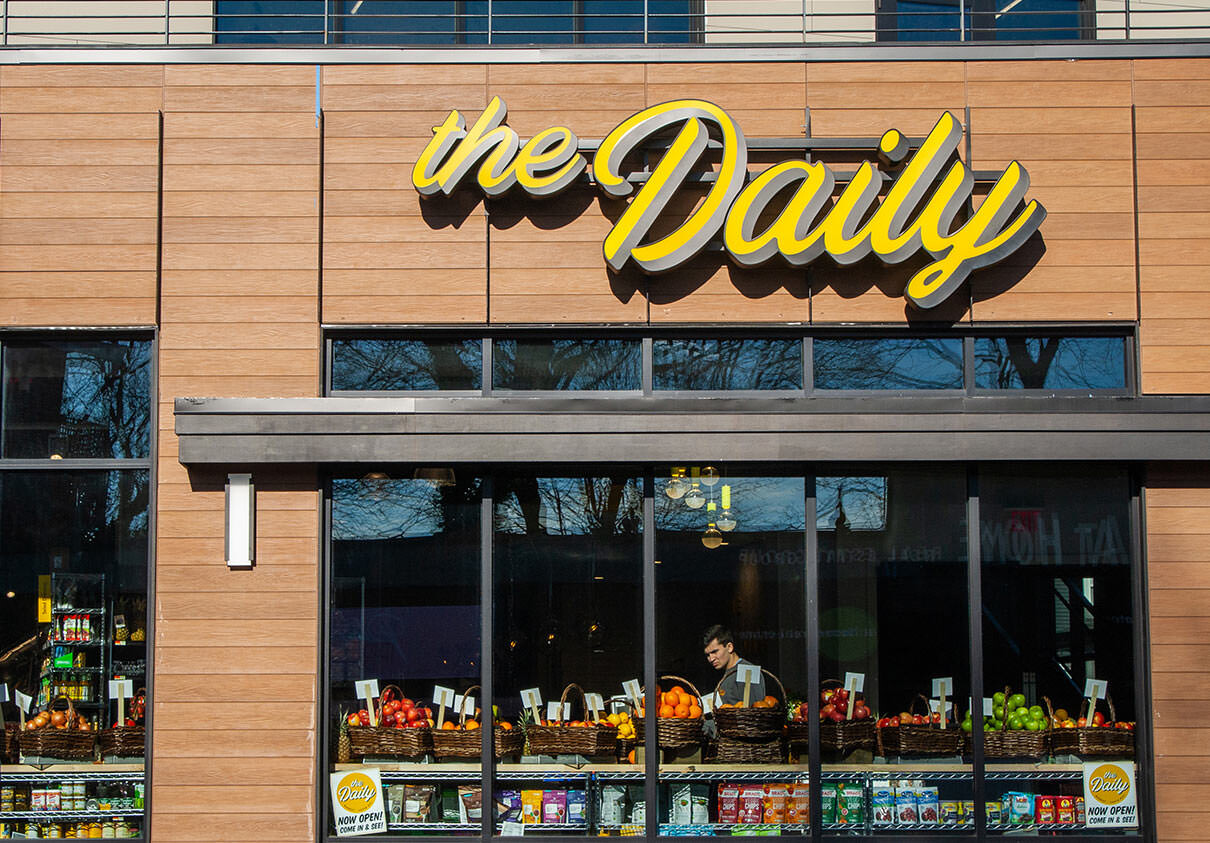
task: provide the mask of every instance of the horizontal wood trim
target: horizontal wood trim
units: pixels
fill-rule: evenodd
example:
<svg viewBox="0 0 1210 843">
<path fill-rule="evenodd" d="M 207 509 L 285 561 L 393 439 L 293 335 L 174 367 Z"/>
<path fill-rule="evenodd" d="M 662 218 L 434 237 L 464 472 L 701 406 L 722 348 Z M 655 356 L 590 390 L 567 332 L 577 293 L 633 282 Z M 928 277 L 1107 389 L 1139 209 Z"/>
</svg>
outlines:
<svg viewBox="0 0 1210 843">
<path fill-rule="evenodd" d="M 553 81 L 540 85 L 500 82 L 493 78 L 490 87 L 490 96 L 499 96 L 512 111 L 544 111 L 562 105 L 573 108 L 578 104 L 590 102 L 594 110 L 637 113 L 647 105 L 686 97 L 666 86 L 650 83 L 631 84 L 605 80 L 591 84 Z M 715 103 L 726 109 L 725 100 L 743 102 L 741 91 L 753 96 L 755 102 L 776 107 L 785 107 L 785 99 L 778 103 L 778 95 L 793 96 L 792 89 L 769 81 L 756 85 L 724 84 L 712 90 L 717 90 Z M 804 93 L 800 84 L 796 90 L 796 99 L 806 102 Z M 417 103 L 420 108 L 441 107 L 439 103 Z M 560 123 L 568 126 L 573 133 L 577 132 L 576 125 Z"/>
<path fill-rule="evenodd" d="M 1147 394 L 1205 394 L 1210 393 L 1210 374 L 1192 373 L 1173 374 L 1169 373 L 1149 373 L 1145 371 L 1142 374 L 1142 393 Z"/>
<path fill-rule="evenodd" d="M 1128 98 L 1121 106 L 1087 107 L 1079 106 L 1053 107 L 1037 105 L 1005 108 L 994 104 L 972 104 L 970 124 L 976 132 L 994 134 L 1020 134 L 1023 127 L 1030 127 L 1035 133 L 1084 134 L 1094 138 L 1103 134 L 1130 134 L 1132 130 L 1131 111 Z"/>
<path fill-rule="evenodd" d="M 155 758 L 165 754 L 177 757 L 241 757 L 246 758 L 314 756 L 315 731 L 297 727 L 292 729 L 264 729 L 253 731 L 244 729 L 208 728 L 156 731 L 154 737 Z"/>
<path fill-rule="evenodd" d="M 167 64 L 163 70 L 163 85 L 171 87 L 266 87 L 270 88 L 285 87 L 314 86 L 315 76 L 313 67 L 308 65 L 222 64 Z"/>
<path fill-rule="evenodd" d="M 315 83 L 295 86 L 276 85 L 261 87 L 250 80 L 249 84 L 224 86 L 193 86 L 167 85 L 163 92 L 163 107 L 166 112 L 208 112 L 215 113 L 250 112 L 255 113 L 278 112 L 295 112 L 314 115 Z"/>
<path fill-rule="evenodd" d="M 585 322 L 631 324 L 646 321 L 648 312 L 647 301 L 637 294 L 626 301 L 619 301 L 615 296 L 582 294 L 553 294 L 539 297 L 528 295 L 515 295 L 492 293 L 490 310 L 493 323 L 506 324 L 581 323 Z"/>
<path fill-rule="evenodd" d="M 208 562 L 225 569 L 223 559 L 223 536 L 195 537 L 157 537 L 157 569 L 168 566 L 196 567 L 200 563 Z M 296 565 L 305 562 L 312 562 L 318 558 L 318 545 L 315 537 L 304 538 L 288 537 L 265 538 L 258 536 L 257 549 L 258 570 L 278 563 Z M 183 478 L 188 478 L 184 468 L 174 459 L 168 465 L 174 465 Z M 175 443 L 176 436 L 168 437 Z M 161 475 L 165 469 L 161 466 Z"/>
<path fill-rule="evenodd" d="M 265 601 L 265 594 L 251 590 L 238 593 L 209 593 L 201 595 L 178 593 L 159 593 L 157 599 L 157 620 L 238 620 L 254 617 L 264 620 L 310 620 L 318 622 L 318 605 L 314 594 L 307 592 L 276 592 L 271 601 Z"/>
<path fill-rule="evenodd" d="M 132 245 L 155 244 L 157 240 L 157 226 L 154 218 L 124 219 L 115 217 L 102 219 L 0 219 L 0 245 Z"/>
<path fill-rule="evenodd" d="M 180 511 L 160 509 L 157 528 L 160 537 L 204 537 L 212 535 L 223 536 L 225 525 L 224 510 L 220 505 L 210 509 L 197 509 Z M 257 536 L 266 538 L 293 537 L 316 535 L 318 530 L 317 518 L 313 512 L 293 510 L 264 510 L 258 507 Z"/>
<path fill-rule="evenodd" d="M 1203 172 L 1201 167 L 1191 166 L 1187 161 L 1180 159 L 1171 160 L 1151 159 L 1137 162 L 1137 177 L 1140 188 L 1156 186 L 1174 186 L 1181 187 L 1210 185 L 1210 173 Z"/>
<path fill-rule="evenodd" d="M 239 269 L 219 270 L 195 270 L 175 269 L 163 271 L 163 294 L 165 298 L 191 298 L 208 297 L 229 298 L 241 296 L 253 290 L 258 296 L 271 297 L 283 296 L 307 299 L 318 296 L 318 274 L 314 268 L 296 270 L 272 269 L 260 270 Z M 174 343 L 171 347 L 213 347 L 218 340 L 223 348 L 240 347 L 255 347 L 241 342 L 241 336 L 216 336 L 212 334 L 204 346 Z M 302 346 L 287 344 L 278 347 L 314 347 L 314 334 L 311 341 Z M 275 326 L 262 325 L 260 329 L 267 329 Z"/>
<path fill-rule="evenodd" d="M 258 322 L 316 322 L 316 302 L 314 298 L 295 296 L 195 296 L 178 295 L 165 298 L 163 303 L 164 323 L 183 322 L 201 322 L 222 323 L 227 320 Z"/>
<path fill-rule="evenodd" d="M 1152 645 L 1152 669 L 1156 672 L 1181 672 L 1193 664 L 1203 664 L 1210 665 L 1210 644 L 1191 644 L 1187 645 Z M 1210 597 L 1210 591 L 1206 591 L 1206 595 Z"/>
<path fill-rule="evenodd" d="M 164 189 L 166 193 L 172 191 L 226 191 L 243 192 L 251 188 L 263 193 L 272 193 L 276 191 L 317 191 L 319 175 L 318 168 L 318 150 L 314 150 L 314 162 L 255 164 L 192 164 L 186 165 L 164 164 Z"/>
<path fill-rule="evenodd" d="M 180 813 L 195 812 L 201 815 L 221 814 L 242 815 L 286 815 L 305 812 L 314 813 L 315 788 L 299 786 L 259 786 L 240 783 L 224 786 L 154 785 L 153 803 L 163 804 Z"/>
<path fill-rule="evenodd" d="M 179 620 L 159 619 L 157 623 L 157 643 L 169 647 L 175 644 L 184 646 L 227 647 L 273 647 L 288 641 L 291 645 L 316 646 L 317 623 L 313 620 L 267 618 L 254 620 L 225 620 L 220 625 L 206 620 Z"/>
<path fill-rule="evenodd" d="M 1155 765 L 1156 783 L 1161 784 L 1191 783 L 1198 784 L 1205 782 L 1205 759 L 1189 758 L 1174 756 L 1156 758 Z"/>
<path fill-rule="evenodd" d="M 155 761 L 155 776 L 157 783 L 182 783 L 194 786 L 228 785 L 234 781 L 249 785 L 314 785 L 314 759 L 291 758 L 261 758 L 253 765 L 242 759 L 199 759 L 156 756 Z"/>
<path fill-rule="evenodd" d="M 1002 168 L 1010 161 L 1025 158 L 1031 162 L 1046 161 L 1132 161 L 1131 136 L 1129 132 L 1113 134 L 1099 133 L 1092 140 L 1085 134 L 1035 133 L 1024 132 L 1027 127 L 1019 127 L 1017 134 L 989 134 L 981 132 L 979 125 L 971 125 L 972 154 L 970 164 L 973 168 L 982 169 L 991 166 Z"/>
<path fill-rule="evenodd" d="M 997 61 L 974 61 L 964 63 L 967 78 L 972 82 L 995 81 L 1016 82 L 1060 80 L 1065 81 L 1129 81 L 1132 75 L 1129 61 L 1082 59 L 1076 62 L 1061 60 Z"/>
<path fill-rule="evenodd" d="M 1207 818 L 1207 814 L 1194 811 L 1177 812 L 1173 811 L 1157 812 L 1156 822 L 1158 835 L 1157 839 L 1165 841 L 1201 841 L 1205 839 L 1205 830 Z"/>
<path fill-rule="evenodd" d="M 315 832 L 313 812 L 307 811 L 292 812 L 288 815 L 274 814 L 259 818 L 240 815 L 173 813 L 153 808 L 151 822 L 151 838 L 166 843 L 268 843 L 298 843 L 315 840 Z M 157 750 L 157 764 L 160 757 Z"/>
<path fill-rule="evenodd" d="M 157 495 L 157 505 L 159 509 L 188 511 L 209 506 L 218 509 L 224 507 L 223 490 L 216 481 L 215 488 L 208 490 L 195 488 L 187 484 L 159 483 Z M 257 483 L 257 508 L 266 512 L 285 511 L 300 511 L 319 512 L 319 493 L 317 489 L 273 489 L 266 486 L 264 480 Z M 173 426 L 171 404 L 165 401 L 163 407 L 168 408 L 168 419 L 160 419 L 160 430 L 171 430 Z M 312 484 L 318 486 L 318 481 L 312 480 Z"/>
<path fill-rule="evenodd" d="M 4 191 L 40 193 L 70 193 L 77 191 L 150 192 L 154 194 L 158 185 L 158 167 L 151 165 L 115 166 L 74 164 L 46 166 L 17 165 L 5 166 Z"/>
<path fill-rule="evenodd" d="M 1140 266 L 1140 286 L 1146 292 L 1186 293 L 1203 291 L 1206 287 L 1201 278 L 1207 268 L 1195 267 L 1151 265 Z M 1192 324 L 1196 319 L 1181 320 L 1186 324 Z M 1172 320 L 1159 320 L 1164 323 Z"/>
<path fill-rule="evenodd" d="M 877 138 L 892 127 L 906 134 L 924 136 L 934 127 L 941 114 L 938 108 L 885 108 L 874 111 L 861 108 L 844 108 L 826 109 L 813 107 L 811 114 L 811 136 L 817 138 L 840 137 L 856 137 Z M 961 108 L 962 102 L 952 104 L 957 108 Z M 743 126 L 745 133 L 749 133 L 747 127 Z"/>
<path fill-rule="evenodd" d="M 88 85 L 64 86 L 45 85 L 22 87 L 5 84 L 0 89 L 0 113 L 45 113 L 54 114 L 67 113 L 112 114 L 153 114 L 164 107 L 165 99 L 159 86 L 99 86 L 92 82 Z"/>
<path fill-rule="evenodd" d="M 412 243 L 329 243 L 324 247 L 324 268 L 367 269 L 404 269 L 422 266 L 437 270 L 482 267 L 486 261 L 485 249 L 482 243 L 453 242 L 449 243 L 428 243 L 419 241 Z"/>
<path fill-rule="evenodd" d="M 1187 319 L 1173 318 L 1148 318 L 1146 311 L 1141 324 L 1141 339 L 1144 346 L 1195 344 L 1201 339 L 1205 338 L 1207 330 L 1210 330 L 1210 318 L 1205 319 L 1191 318 Z"/>
<path fill-rule="evenodd" d="M 1185 79 L 1181 80 L 1136 80 L 1133 85 L 1135 103 L 1142 106 L 1178 106 L 1185 107 L 1210 105 L 1210 79 Z"/>
<path fill-rule="evenodd" d="M 155 730 L 175 731 L 217 727 L 223 731 L 274 729 L 293 731 L 301 728 L 314 729 L 316 725 L 316 704 L 297 703 L 289 707 L 290 717 L 281 717 L 282 712 L 275 706 L 267 706 L 262 702 L 228 702 L 224 703 L 208 702 L 160 701 L 155 708 Z M 272 710 L 277 716 L 266 719 L 267 709 Z"/>
<path fill-rule="evenodd" d="M 253 370 L 265 376 L 290 376 L 315 366 L 318 352 L 314 350 L 304 351 L 289 349 L 240 350 L 236 351 L 221 348 L 212 350 L 192 349 L 173 350 L 165 349 L 161 354 L 161 372 L 167 376 L 179 375 L 190 372 L 205 372 L 208 377 L 226 374 L 241 375 Z"/>
<path fill-rule="evenodd" d="M 1210 79 L 1210 61 L 1202 58 L 1192 58 L 1170 59 L 1149 58 L 1133 60 L 1133 73 L 1136 79 Z"/>
<path fill-rule="evenodd" d="M 1154 740 L 1156 755 L 1210 756 L 1210 728 L 1164 728 L 1155 730 Z"/>
<path fill-rule="evenodd" d="M 432 73 L 432 65 L 397 64 L 383 65 L 342 65 L 325 65 L 321 68 L 323 85 L 327 87 L 373 85 L 416 85 L 418 80 Z M 440 72 L 442 84 L 457 85 L 485 85 L 487 81 L 488 66 L 483 64 L 466 64 L 456 63 L 442 66 Z M 629 64 L 621 67 L 640 67 Z M 526 72 L 534 72 L 526 68 Z"/>
<path fill-rule="evenodd" d="M 417 78 L 412 84 L 348 84 L 323 88 L 322 107 L 327 111 L 445 112 L 457 109 L 468 115 L 467 124 L 471 124 L 491 99 L 484 84 L 446 84 L 437 80 Z M 439 120 L 431 125 L 440 124 Z"/>
<path fill-rule="evenodd" d="M 258 348 L 319 349 L 319 325 L 301 319 L 295 322 L 275 323 L 245 322 L 247 321 L 218 321 L 174 322 L 163 324 L 161 331 L 162 348 Z M 215 294 L 223 295 L 221 291 Z"/>
<path fill-rule="evenodd" d="M 927 82 L 938 80 L 959 82 L 964 81 L 966 72 L 964 63 L 935 61 L 907 61 L 894 63 L 884 62 L 830 62 L 812 63 L 806 69 L 809 84 L 860 81 L 884 81 Z M 751 65 L 751 71 L 758 74 L 764 67 L 760 65 Z M 658 72 L 664 72 L 665 65 L 658 65 Z"/>
<path fill-rule="evenodd" d="M 413 296 L 331 295 L 324 294 L 324 322 L 335 324 L 399 323 L 404 324 L 461 324 L 484 323 L 487 319 L 487 294 L 459 296 L 444 295 L 440 296 L 418 295 Z"/>
<path fill-rule="evenodd" d="M 158 88 L 163 85 L 165 77 L 165 67 L 161 65 L 111 65 L 97 64 L 82 65 L 64 64 L 60 65 L 32 63 L 27 65 L 6 65 L 0 72 L 0 82 L 4 87 L 23 88 L 46 88 L 50 87 L 75 88 L 94 86 L 104 86 L 118 88 L 145 87 Z"/>
<path fill-rule="evenodd" d="M 294 561 L 298 564 L 279 564 L 255 566 L 250 570 L 230 570 L 221 562 L 198 560 L 192 565 L 185 564 L 165 566 L 157 572 L 156 587 L 158 595 L 226 593 L 234 589 L 245 589 L 262 597 L 284 593 L 306 593 L 315 601 L 318 588 L 318 546 L 316 546 L 310 565 L 304 557 Z"/>
<path fill-rule="evenodd" d="M 1210 186 L 1202 185 L 1185 186 L 1170 185 L 1162 187 L 1139 186 L 1138 191 L 1140 212 L 1202 212 L 1210 201 Z"/>
<path fill-rule="evenodd" d="M 174 138 L 165 144 L 164 156 L 165 164 L 174 166 L 239 164 L 250 165 L 289 163 L 312 161 L 317 162 L 319 152 L 318 135 L 286 138 L 268 137 L 240 138 L 216 137 L 194 138 Z"/>
<path fill-rule="evenodd" d="M 432 138 L 432 128 L 441 124 L 452 108 L 462 110 L 463 106 L 450 102 L 447 107 L 420 111 L 363 111 L 324 106 L 324 139 L 371 137 L 402 138 Z M 470 104 L 470 115 L 477 115 L 487 101 L 484 97 L 482 106 L 476 101 Z M 579 137 L 586 137 L 579 131 L 572 129 Z M 511 113 L 508 125 L 514 125 Z"/>
<path fill-rule="evenodd" d="M 124 293 L 123 298 L 145 298 L 155 301 L 155 272 L 151 269 L 110 272 L 52 272 L 16 271 L 0 272 L 0 297 L 7 301 L 15 299 L 81 300 L 80 305 L 106 307 L 115 292 Z"/>
<path fill-rule="evenodd" d="M 450 296 L 487 298 L 487 274 L 485 266 L 476 268 L 452 269 L 435 272 L 431 269 L 407 268 L 379 270 L 326 269 L 324 276 L 325 314 L 327 319 L 329 300 L 337 297 L 382 295 L 385 302 L 393 298 L 423 296 L 445 297 Z"/>
<path fill-rule="evenodd" d="M 47 326 L 51 327 L 124 326 L 145 326 L 155 322 L 155 297 L 124 297 L 84 298 L 74 296 L 62 298 L 4 298 L 0 316 L 0 323 L 9 326 L 32 327 Z"/>
<path fill-rule="evenodd" d="M 1210 611 L 1210 590 L 1185 589 L 1176 591 L 1170 590 L 1162 590 L 1154 592 L 1151 596 L 1151 610 L 1153 616 L 1184 617 L 1201 615 Z"/>
<path fill-rule="evenodd" d="M 866 103 L 871 109 L 894 108 L 902 106 L 906 90 L 911 90 L 911 103 L 914 108 L 931 108 L 936 110 L 938 120 L 944 111 L 954 111 L 960 118 L 964 101 L 964 86 L 963 82 L 934 80 L 929 82 L 865 81 L 830 82 L 822 85 L 809 82 L 806 91 L 807 103 L 813 109 L 846 109 L 856 102 Z"/>
<path fill-rule="evenodd" d="M 1203 699 L 1210 688 L 1210 673 L 1200 672 L 1153 672 L 1152 681 L 1153 700 L 1184 700 L 1195 701 Z M 1189 752 L 1171 752 L 1163 754 L 1198 754 Z M 1210 755 L 1210 748 L 1204 754 Z M 1204 730 L 1209 734 L 1210 730 Z"/>
<path fill-rule="evenodd" d="M 283 143 L 288 139 L 294 138 L 319 139 L 319 128 L 314 124 L 313 102 L 308 115 L 276 113 L 241 114 L 237 120 L 227 114 L 215 113 L 181 113 L 170 111 L 164 114 L 164 131 L 166 151 L 175 139 L 195 139 L 224 142 L 240 138 L 266 140 L 272 144 Z"/>
<path fill-rule="evenodd" d="M 1148 569 L 1148 580 L 1150 589 L 1182 589 L 1187 588 L 1210 589 L 1210 565 L 1203 561 L 1159 562 L 1149 558 Z"/>
<path fill-rule="evenodd" d="M 0 124 L 0 136 L 6 144 L 4 155 L 7 159 L 7 143 L 13 141 L 32 140 L 48 140 L 58 144 L 76 140 L 115 141 L 147 140 L 156 141 L 159 135 L 157 114 L 17 114 L 5 113 Z M 40 66 L 29 68 L 35 70 L 44 69 Z M 0 79 L 3 79 L 3 69 L 0 69 Z"/>
<path fill-rule="evenodd" d="M 274 216 L 290 218 L 316 216 L 318 211 L 318 199 L 315 191 L 305 190 L 278 191 L 269 193 L 253 190 L 205 190 L 176 192 L 168 190 L 164 193 L 163 202 L 165 221 L 174 217 L 229 217 Z"/>
<path fill-rule="evenodd" d="M 154 270 L 156 263 L 156 246 L 151 244 L 102 245 L 7 245 L 0 253 L 0 272 L 25 270 L 63 272 L 83 270 L 89 272 L 113 272 L 129 270 Z"/>
<path fill-rule="evenodd" d="M 1034 109 L 1044 102 L 1048 108 L 1071 106 L 1083 108 L 1098 107 L 1130 106 L 1131 100 L 1131 82 L 1127 77 L 1116 80 L 1077 81 L 1076 80 L 1053 79 L 1007 80 L 972 80 L 967 83 L 968 104 L 972 106 L 990 106 L 1000 108 L 1021 107 Z M 978 126 L 975 122 L 972 115 L 972 124 Z"/>
<path fill-rule="evenodd" d="M 1144 371 L 1154 374 L 1177 372 L 1210 372 L 1210 348 L 1203 346 L 1172 346 L 1145 347 L 1141 349 L 1142 366 Z"/>
<path fill-rule="evenodd" d="M 9 192 L 5 190 L 4 202 L 0 204 L 0 219 L 69 218 L 95 219 L 111 217 L 116 218 L 144 218 L 154 220 L 157 214 L 156 192 L 97 192 L 93 191 L 67 192 Z"/>
<path fill-rule="evenodd" d="M 488 232 L 484 217 L 478 215 L 466 218 L 455 217 L 402 215 L 398 216 L 326 216 L 324 222 L 324 237 L 326 243 L 345 242 L 381 243 L 388 242 L 412 242 L 432 240 L 443 242 L 466 242 L 487 243 Z M 494 228 L 491 233 L 493 241 L 499 239 L 502 233 Z"/>
<path fill-rule="evenodd" d="M 225 702 L 229 701 L 262 702 L 273 700 L 279 703 L 316 703 L 316 687 L 315 664 L 313 661 L 308 674 L 285 674 L 278 672 L 253 675 L 232 674 L 219 683 L 209 674 L 178 674 L 166 671 L 163 675 L 157 676 L 156 689 L 157 698 L 167 700 L 190 700 L 196 702 Z M 157 651 L 160 647 L 160 633 L 157 628 Z M 194 655 L 189 651 L 181 655 Z M 161 664 L 157 659 L 157 671 Z M 178 756 L 188 754 L 177 752 Z"/>
<path fill-rule="evenodd" d="M 158 144 L 156 138 L 99 140 L 95 139 L 74 139 L 64 140 L 45 138 L 26 140 L 16 140 L 5 137 L 1 155 L 6 166 L 120 166 L 143 165 L 157 166 Z M 7 134 L 0 130 L 0 136 Z"/>
</svg>

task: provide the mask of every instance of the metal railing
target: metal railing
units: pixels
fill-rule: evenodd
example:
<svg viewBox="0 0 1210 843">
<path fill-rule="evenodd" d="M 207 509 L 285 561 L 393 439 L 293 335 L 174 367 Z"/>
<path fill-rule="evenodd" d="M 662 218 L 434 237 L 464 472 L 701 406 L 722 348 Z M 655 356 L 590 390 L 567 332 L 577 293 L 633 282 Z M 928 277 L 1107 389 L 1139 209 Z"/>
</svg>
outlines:
<svg viewBox="0 0 1210 843">
<path fill-rule="evenodd" d="M 1049 42 L 1145 40 L 1193 40 L 1210 38 L 1210 0 L 901 0 L 525 0 L 263 0 L 259 2 L 225 2 L 221 0 L 52 0 L 0 0 L 0 44 L 11 47 L 48 46 L 373 46 L 428 47 L 488 46 L 769 45 L 858 43 Z"/>
</svg>

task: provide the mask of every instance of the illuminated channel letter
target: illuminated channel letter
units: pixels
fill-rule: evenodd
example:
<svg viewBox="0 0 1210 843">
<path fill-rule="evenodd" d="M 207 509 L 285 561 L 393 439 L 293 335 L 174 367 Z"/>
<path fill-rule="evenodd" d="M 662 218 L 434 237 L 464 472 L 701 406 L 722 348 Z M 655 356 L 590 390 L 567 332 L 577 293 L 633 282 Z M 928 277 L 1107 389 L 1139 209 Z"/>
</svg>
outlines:
<svg viewBox="0 0 1210 843">
<path fill-rule="evenodd" d="M 680 100 L 653 106 L 625 120 L 603 140 L 594 158 L 593 172 L 599 186 L 614 197 L 626 197 L 633 188 L 620 172 L 623 159 L 653 135 L 681 123 L 680 131 L 649 177 L 606 237 L 603 250 L 606 261 L 616 272 L 630 261 L 651 274 L 670 270 L 692 259 L 722 228 L 729 206 L 743 187 L 747 172 L 747 147 L 742 131 L 719 106 L 701 100 Z M 654 242 L 642 244 L 643 239 L 693 169 L 708 143 L 707 123 L 715 125 L 721 133 L 723 152 L 716 181 L 704 200 L 676 230 Z"/>
</svg>

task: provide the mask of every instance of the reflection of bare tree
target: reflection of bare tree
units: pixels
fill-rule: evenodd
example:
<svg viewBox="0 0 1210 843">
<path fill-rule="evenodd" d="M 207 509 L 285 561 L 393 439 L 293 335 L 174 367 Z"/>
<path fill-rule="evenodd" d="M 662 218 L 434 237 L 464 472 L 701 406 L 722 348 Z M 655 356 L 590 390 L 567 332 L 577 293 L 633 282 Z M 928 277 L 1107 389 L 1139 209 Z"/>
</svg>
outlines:
<svg viewBox="0 0 1210 843">
<path fill-rule="evenodd" d="M 599 338 L 591 339 L 499 340 L 493 343 L 493 381 L 496 386 L 509 389 L 536 390 L 633 390 L 641 388 L 641 344 L 639 340 Z"/>
<path fill-rule="evenodd" d="M 763 339 L 722 340 L 698 339 L 656 340 L 653 345 L 654 388 L 673 390 L 765 390 L 798 389 L 802 387 L 802 344 L 800 340 L 786 339 Z"/>
<path fill-rule="evenodd" d="M 981 338 L 976 341 L 976 362 L 979 386 L 987 388 L 1103 388 L 1123 385 L 1124 369 L 1122 338 L 1015 337 Z"/>
<path fill-rule="evenodd" d="M 882 339 L 816 339 L 813 347 L 815 386 L 822 389 L 957 389 L 963 386 L 962 340 L 956 338 L 938 339 L 916 338 L 886 338 Z"/>
<path fill-rule="evenodd" d="M 642 493 L 639 479 L 630 477 L 533 478 L 512 477 L 504 479 L 496 497 L 495 528 L 497 532 L 517 534 L 532 534 L 539 531 L 549 535 L 585 535 L 604 536 L 637 534 L 641 526 Z"/>
<path fill-rule="evenodd" d="M 410 340 L 379 338 L 338 340 L 334 343 L 333 388 L 339 390 L 466 390 L 479 388 L 481 382 L 482 344 L 479 339 L 445 340 Z"/>
<path fill-rule="evenodd" d="M 697 509 L 687 507 L 684 497 L 672 500 L 664 491 L 670 479 L 665 476 L 656 478 L 655 523 L 658 530 L 699 533 L 711 522 L 716 521 L 721 511 L 721 489 L 725 485 L 730 487 L 731 511 L 737 522 L 736 532 L 777 532 L 805 529 L 804 512 L 804 480 L 800 477 L 725 477 L 714 488 L 698 487 L 708 503 Z M 716 508 L 711 512 L 709 504 L 713 500 Z"/>
<path fill-rule="evenodd" d="M 461 520 L 470 516 L 464 504 L 479 500 L 480 484 L 477 479 L 452 485 L 442 485 L 429 480 L 368 475 L 361 479 L 342 478 L 333 480 L 332 511 L 332 532 L 334 540 L 371 540 L 428 536 L 454 531 L 462 526 Z"/>
</svg>

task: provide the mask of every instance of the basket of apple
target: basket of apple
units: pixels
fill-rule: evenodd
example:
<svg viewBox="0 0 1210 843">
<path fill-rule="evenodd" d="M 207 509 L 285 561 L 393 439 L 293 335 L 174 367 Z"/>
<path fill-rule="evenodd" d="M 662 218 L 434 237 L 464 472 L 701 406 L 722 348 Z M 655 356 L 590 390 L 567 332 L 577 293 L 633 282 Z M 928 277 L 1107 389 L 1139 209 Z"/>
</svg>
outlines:
<svg viewBox="0 0 1210 843">
<path fill-rule="evenodd" d="M 398 685 L 387 685 L 381 692 L 374 714 L 364 708 L 347 716 L 347 729 L 352 757 L 411 757 L 423 755 L 433 750 L 432 728 L 434 723 L 431 709 L 405 697 Z"/>
<path fill-rule="evenodd" d="M 123 718 L 114 722 L 112 727 L 101 730 L 98 734 L 98 745 L 102 756 L 133 757 L 143 756 L 145 749 L 145 732 L 146 688 L 139 687 L 129 705 L 129 710 Z"/>
<path fill-rule="evenodd" d="M 931 712 L 927 698 L 919 693 L 913 700 L 909 709 L 892 716 L 880 718 L 876 723 L 878 753 L 884 757 L 899 755 L 940 756 L 959 755 L 962 751 L 964 733 L 952 723 L 947 723 L 940 712 Z"/>
<path fill-rule="evenodd" d="M 572 754 L 591 756 L 615 755 L 619 727 L 605 719 L 595 721 L 590 719 L 585 696 L 579 685 L 571 683 L 563 690 L 557 710 L 562 712 L 572 691 L 578 694 L 580 709 L 585 719 L 577 720 L 546 720 L 539 718 L 526 725 L 526 738 L 532 753 L 553 755 Z"/>
<path fill-rule="evenodd" d="M 47 708 L 26 721 L 24 730 L 19 737 L 20 752 L 24 755 L 69 760 L 87 760 L 95 757 L 95 733 L 90 722 L 78 715 L 71 699 L 64 695 L 52 700 Z"/>
<path fill-rule="evenodd" d="M 820 748 L 845 754 L 858 749 L 874 749 L 876 745 L 876 735 L 875 722 L 864 698 L 844 688 L 842 681 L 831 679 L 824 681 L 820 697 Z"/>
<path fill-rule="evenodd" d="M 996 692 L 992 698 L 992 717 L 984 719 L 983 730 L 984 754 L 986 758 L 995 759 L 1027 758 L 1040 759 L 1047 755 L 1051 718 L 1039 705 L 1027 706 L 1026 697 L 1020 693 L 1013 693 L 1007 686 L 1003 691 Z M 973 729 L 972 712 L 968 710 L 960 727 L 966 736 L 966 746 L 969 752 L 973 743 L 971 735 Z M 1043 696 L 1048 708 L 1051 702 Z"/>
<path fill-rule="evenodd" d="M 1052 715 L 1051 747 L 1054 754 L 1072 754 L 1082 756 L 1106 756 L 1133 757 L 1135 753 L 1134 721 L 1117 721 L 1116 711 L 1111 698 L 1106 698 L 1109 711 L 1108 719 L 1101 711 L 1093 709 L 1092 716 L 1088 718 L 1088 701 L 1084 700 L 1079 711 L 1079 718 L 1070 718 L 1064 709 L 1053 710 Z"/>
</svg>

